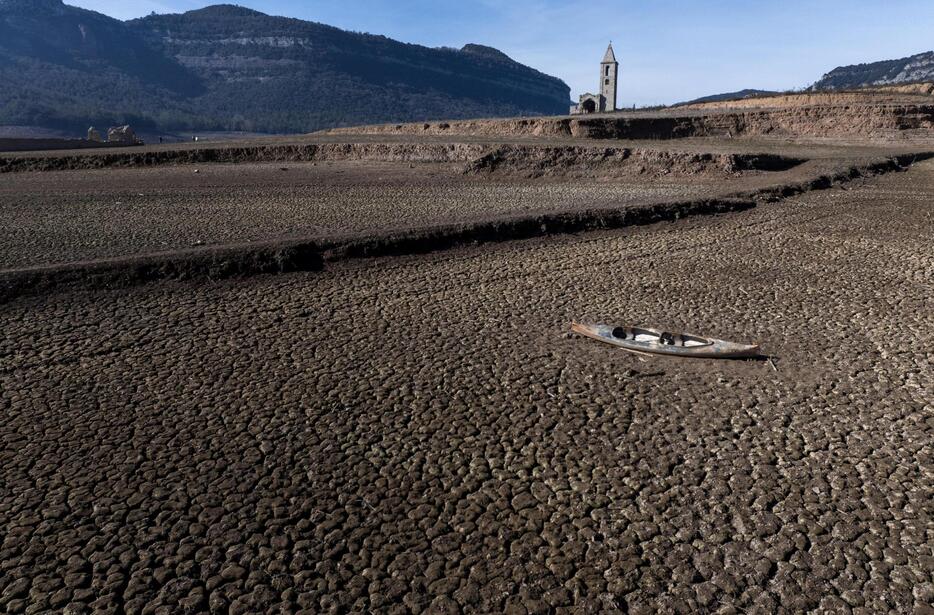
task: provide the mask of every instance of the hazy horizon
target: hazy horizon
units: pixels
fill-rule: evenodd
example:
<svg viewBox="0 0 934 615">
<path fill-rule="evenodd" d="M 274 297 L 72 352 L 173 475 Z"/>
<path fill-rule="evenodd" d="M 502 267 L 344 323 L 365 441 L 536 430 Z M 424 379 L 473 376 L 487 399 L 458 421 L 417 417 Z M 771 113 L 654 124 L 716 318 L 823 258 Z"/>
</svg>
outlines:
<svg viewBox="0 0 934 615">
<path fill-rule="evenodd" d="M 384 35 L 400 41 L 434 47 L 459 47 L 470 42 L 495 47 L 519 62 L 564 80 L 572 89 L 572 99 L 597 87 L 597 66 L 610 39 L 621 64 L 620 106 L 668 104 L 703 96 L 748 88 L 782 90 L 806 87 L 837 66 L 900 58 L 934 49 L 930 34 L 934 21 L 934 2 L 917 0 L 892 1 L 885 6 L 866 0 L 829 0 L 817 6 L 803 0 L 751 5 L 737 0 L 715 0 L 702 5 L 684 0 L 663 1 L 653 3 L 596 1 L 516 0 L 507 4 L 491 0 L 430 2 L 426 0 L 364 0 L 351 4 L 302 3 L 297 0 L 241 1 L 235 3 L 269 14 L 316 21 L 348 30 Z M 177 13 L 221 3 L 198 0 L 64 0 L 69 4 L 101 12 L 120 19 L 131 19 L 152 13 Z"/>
</svg>

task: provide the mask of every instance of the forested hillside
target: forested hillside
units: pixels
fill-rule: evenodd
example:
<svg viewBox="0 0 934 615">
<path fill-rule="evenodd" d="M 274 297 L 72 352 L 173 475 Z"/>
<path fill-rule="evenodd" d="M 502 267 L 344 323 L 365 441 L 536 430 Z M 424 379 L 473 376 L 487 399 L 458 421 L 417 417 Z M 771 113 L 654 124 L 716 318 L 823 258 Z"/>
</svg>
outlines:
<svg viewBox="0 0 934 615">
<path fill-rule="evenodd" d="M 520 64 L 495 49 L 472 44 L 460 49 L 435 49 L 401 43 L 381 36 L 353 33 L 316 23 L 272 16 L 230 5 L 220 5 L 180 15 L 154 15 L 126 23 L 64 4 L 59 0 L 0 0 L 0 76 L 6 84 L 0 91 L 0 124 L 72 128 L 128 122 L 149 130 L 239 130 L 273 132 L 294 132 L 365 123 L 565 113 L 571 93 L 563 82 Z"/>
<path fill-rule="evenodd" d="M 826 74 L 812 88 L 816 90 L 829 90 L 850 89 L 868 86 L 895 85 L 928 81 L 934 81 L 934 52 L 927 52 L 904 58 L 870 63 L 839 67 Z"/>
</svg>

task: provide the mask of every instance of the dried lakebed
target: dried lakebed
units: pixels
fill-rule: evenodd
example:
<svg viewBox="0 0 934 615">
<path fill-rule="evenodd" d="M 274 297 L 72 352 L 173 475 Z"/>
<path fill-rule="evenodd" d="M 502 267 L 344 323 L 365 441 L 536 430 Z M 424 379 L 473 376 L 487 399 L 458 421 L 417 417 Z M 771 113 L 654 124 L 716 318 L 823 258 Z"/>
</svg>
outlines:
<svg viewBox="0 0 934 615">
<path fill-rule="evenodd" d="M 0 281 L 5 289 L 40 285 L 28 275 L 10 283 L 8 274 L 41 267 L 40 277 L 59 276 L 48 268 L 64 265 L 73 279 L 76 270 L 117 268 L 125 279 L 126 264 L 106 264 L 113 260 L 146 257 L 145 273 L 129 277 L 189 277 L 206 273 L 215 278 L 233 274 L 299 269 L 328 257 L 322 252 L 390 253 L 386 243 L 413 245 L 435 248 L 445 244 L 612 227 L 748 207 L 753 199 L 769 199 L 898 168 L 928 154 L 920 152 L 894 156 L 875 149 L 858 150 L 846 158 L 835 148 L 815 149 L 815 160 L 796 157 L 808 149 L 788 145 L 793 154 L 720 152 L 713 154 L 583 147 L 525 149 L 515 146 L 484 147 L 485 154 L 467 164 L 407 163 L 365 160 L 316 163 L 255 163 L 7 174 L 0 188 Z"/>
<path fill-rule="evenodd" d="M 314 274 L 301 273 L 206 285 L 164 283 L 128 290 L 70 292 L 0 305 L 0 395 L 2 454 L 0 469 L 0 605 L 8 611 L 170 612 L 191 611 L 419 612 L 800 612 L 804 610 L 927 613 L 932 600 L 932 452 L 934 241 L 934 164 L 927 162 L 852 189 L 813 192 L 746 212 L 625 230 L 521 241 L 423 256 L 346 262 Z M 766 363 L 645 360 L 566 334 L 570 319 L 632 321 L 759 343 L 776 357 L 777 372 Z"/>
<path fill-rule="evenodd" d="M 479 220 L 498 216 L 684 200 L 718 193 L 719 178 L 655 178 L 591 183 L 513 179 L 468 178 L 451 167 L 385 163 L 275 164 L 202 165 L 196 175 L 190 167 L 19 174 L 7 175 L 0 190 L 0 212 L 5 223 L 0 230 L 0 269 L 267 240 L 386 232 L 393 229 Z"/>
</svg>

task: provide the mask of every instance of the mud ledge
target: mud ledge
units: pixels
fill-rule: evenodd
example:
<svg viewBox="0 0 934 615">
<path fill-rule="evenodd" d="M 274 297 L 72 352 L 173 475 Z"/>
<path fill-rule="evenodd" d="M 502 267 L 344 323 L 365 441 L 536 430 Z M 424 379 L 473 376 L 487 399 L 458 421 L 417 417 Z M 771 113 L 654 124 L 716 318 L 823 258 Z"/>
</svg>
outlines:
<svg viewBox="0 0 934 615">
<path fill-rule="evenodd" d="M 389 124 L 333 129 L 326 132 L 334 135 L 349 134 L 480 136 L 551 136 L 593 139 L 671 140 L 694 137 L 754 137 L 768 135 L 790 137 L 894 137 L 915 131 L 930 135 L 934 125 L 934 105 L 926 101 L 922 103 L 858 104 L 805 105 L 782 108 L 740 108 L 706 109 L 678 107 L 653 115 L 626 112 L 593 116 L 573 116 L 532 118 L 473 120 L 399 124 Z"/>
<path fill-rule="evenodd" d="M 228 146 L 136 152 L 73 154 L 54 156 L 34 155 L 0 157 L 0 173 L 11 172 L 75 170 L 87 170 L 107 168 L 132 168 L 190 164 L 268 162 L 303 162 L 357 160 L 405 162 L 465 162 L 483 154 L 487 147 L 479 144 L 457 143 L 443 144 L 391 143 L 307 143 L 309 144 L 275 145 Z"/>
<path fill-rule="evenodd" d="M 400 231 L 382 235 L 255 243 L 27 268 L 0 272 L 0 304 L 20 296 L 44 294 L 67 288 L 106 289 L 126 288 L 155 281 L 213 281 L 264 274 L 322 270 L 327 264 L 350 259 L 423 254 L 473 244 L 488 243 L 672 221 L 689 216 L 739 211 L 756 206 L 752 200 L 726 198 L 607 209 L 548 214 L 531 217 L 508 217 L 487 221 Z"/>
<path fill-rule="evenodd" d="M 729 176 L 747 172 L 777 172 L 789 170 L 805 163 L 807 159 L 770 154 L 724 154 L 692 153 L 641 148 L 578 146 L 559 147 L 502 145 L 467 163 L 464 173 L 468 175 L 509 175 L 533 178 L 552 176 L 584 178 L 600 178 L 670 174 L 681 176 L 710 175 Z"/>
<path fill-rule="evenodd" d="M 44 266 L 0 272 L 0 304 L 25 296 L 43 295 L 70 289 L 108 289 L 125 288 L 156 281 L 213 281 L 267 274 L 322 270 L 330 263 L 359 258 L 424 254 L 474 244 L 500 242 L 563 234 L 615 229 L 678 220 L 685 217 L 744 211 L 763 203 L 770 203 L 810 191 L 828 189 L 854 180 L 905 170 L 916 162 L 934 158 L 934 151 L 894 157 L 798 183 L 715 199 L 697 200 L 610 209 L 598 209 L 504 218 L 480 222 L 407 230 L 382 235 L 341 237 L 330 239 L 275 241 L 162 253 L 95 261 Z"/>
<path fill-rule="evenodd" d="M 702 154 L 644 147 L 634 148 L 609 146 L 599 142 L 586 146 L 519 145 L 494 145 L 475 143 L 333 143 L 231 147 L 167 150 L 147 152 L 117 152 L 53 156 L 33 155 L 0 157 L 0 173 L 156 167 L 160 166 L 220 163 L 307 162 L 356 161 L 418 163 L 464 163 L 464 172 L 471 175 L 508 174 L 536 177 L 547 175 L 558 176 L 605 177 L 672 172 L 691 175 L 717 173 L 726 175 L 751 171 L 783 171 L 804 163 L 804 159 L 762 153 Z"/>
</svg>

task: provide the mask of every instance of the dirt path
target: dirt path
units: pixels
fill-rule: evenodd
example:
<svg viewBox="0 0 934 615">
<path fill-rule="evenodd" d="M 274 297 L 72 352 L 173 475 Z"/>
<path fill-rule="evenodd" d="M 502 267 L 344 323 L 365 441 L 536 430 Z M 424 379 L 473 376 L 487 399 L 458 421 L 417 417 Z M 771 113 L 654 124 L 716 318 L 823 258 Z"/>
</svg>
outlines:
<svg viewBox="0 0 934 615">
<path fill-rule="evenodd" d="M 425 256 L 349 262 L 316 274 L 297 274 L 202 286 L 164 283 L 128 291 L 70 293 L 0 305 L 0 401 L 3 454 L 0 478 L 0 606 L 115 610 L 229 608 L 238 613 L 279 607 L 310 612 L 543 612 L 765 612 L 809 610 L 923 613 L 932 600 L 932 404 L 934 400 L 934 208 L 934 164 L 927 162 L 853 190 L 820 191 L 747 212 L 621 231 L 508 243 Z M 634 357 L 565 333 L 570 319 L 654 324 L 761 343 L 776 361 L 711 363 Z"/>
</svg>

